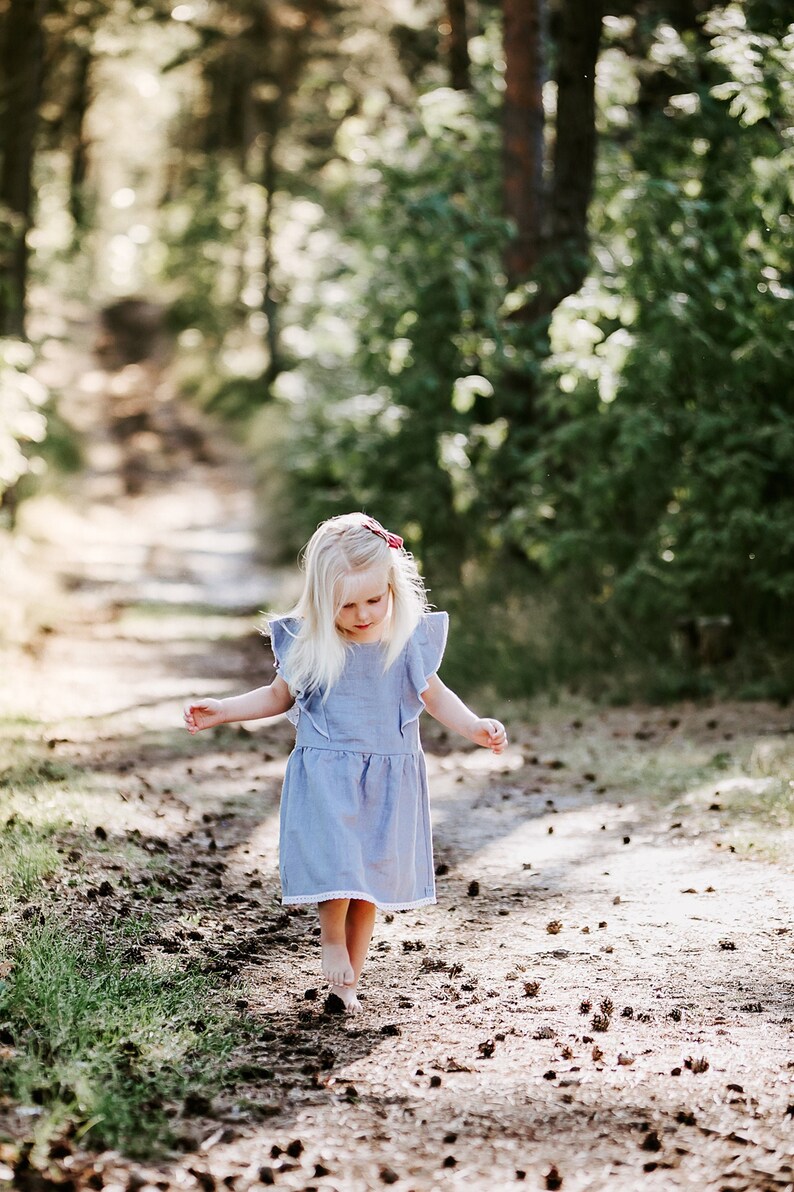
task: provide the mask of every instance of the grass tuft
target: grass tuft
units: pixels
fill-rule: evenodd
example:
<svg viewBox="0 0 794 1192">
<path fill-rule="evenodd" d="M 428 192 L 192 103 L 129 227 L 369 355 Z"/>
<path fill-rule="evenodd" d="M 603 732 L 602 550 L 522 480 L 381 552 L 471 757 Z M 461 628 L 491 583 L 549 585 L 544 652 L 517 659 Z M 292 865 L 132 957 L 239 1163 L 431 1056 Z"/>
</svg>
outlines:
<svg viewBox="0 0 794 1192">
<path fill-rule="evenodd" d="M 60 865 L 59 855 L 51 840 L 54 829 L 40 827 L 12 815 L 0 828 L 0 909 L 7 911 L 14 900 L 29 898 L 40 886 L 43 880 L 50 876 Z"/>
<path fill-rule="evenodd" d="M 8 767 L 0 773 L 0 789 L 14 793 L 32 791 L 43 783 L 56 783 L 65 782 L 73 778 L 76 772 L 74 767 L 47 757 L 31 756 Z"/>
<path fill-rule="evenodd" d="M 119 1148 L 132 1157 L 156 1156 L 175 1141 L 171 1121 L 187 1092 L 212 1097 L 220 1087 L 231 1051 L 241 1040 L 241 1023 L 221 1002 L 220 991 L 202 974 L 162 963 L 130 966 L 123 961 L 124 946 L 79 937 L 52 915 L 27 928 L 10 953 L 6 979 L 0 982 L 0 1029 L 9 1046 L 0 1073 L 0 1092 L 39 1116 L 36 1136 L 40 1142 L 67 1129 L 92 1146 Z"/>
</svg>

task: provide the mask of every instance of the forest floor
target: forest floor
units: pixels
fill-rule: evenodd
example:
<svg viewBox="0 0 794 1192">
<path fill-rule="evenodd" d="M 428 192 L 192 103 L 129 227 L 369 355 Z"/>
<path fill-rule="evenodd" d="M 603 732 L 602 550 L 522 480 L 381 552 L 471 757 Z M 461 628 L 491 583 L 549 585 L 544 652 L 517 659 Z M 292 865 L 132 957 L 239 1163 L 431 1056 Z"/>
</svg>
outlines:
<svg viewBox="0 0 794 1192">
<path fill-rule="evenodd" d="M 324 1190 L 500 1188 L 764 1190 L 794 1190 L 794 956 L 791 794 L 794 714 L 769 703 L 606 708 L 566 701 L 483 708 L 507 720 L 511 747 L 498 759 L 423 721 L 433 808 L 439 905 L 378 918 L 357 1017 L 324 1012 L 315 912 L 279 906 L 277 871 L 278 799 L 293 730 L 284 720 L 188 737 L 181 725 L 181 704 L 189 695 L 224 694 L 268 681 L 273 669 L 253 609 L 285 602 L 293 577 L 258 563 L 253 492 L 244 458 L 173 394 L 156 360 L 92 362 L 72 348 L 50 362 L 66 395 L 64 410 L 85 441 L 87 468 L 69 487 L 23 506 L 20 533 L 0 597 L 6 626 L 3 747 L 2 816 L 50 826 L 57 858 L 7 911 L 7 931 L 45 911 L 86 938 L 115 937 L 124 922 L 141 924 L 128 964 L 175 972 L 190 965 L 213 978 L 231 1014 L 221 1087 L 165 1102 L 171 1144 L 155 1161 L 135 1147 L 91 1148 L 92 1130 L 36 1133 L 50 1097 L 0 1098 L 0 1186 L 28 1189 L 246 1189 L 258 1186 Z M 35 788 L 7 779 L 22 764 L 39 769 Z M 135 1053 L 166 1054 L 165 1042 L 140 1034 Z M 0 1033 L 4 1063 L 13 1061 L 18 1039 Z M 88 322 L 81 330 L 87 354 L 95 331 Z M 13 955 L 0 976 L 14 981 Z"/>
</svg>

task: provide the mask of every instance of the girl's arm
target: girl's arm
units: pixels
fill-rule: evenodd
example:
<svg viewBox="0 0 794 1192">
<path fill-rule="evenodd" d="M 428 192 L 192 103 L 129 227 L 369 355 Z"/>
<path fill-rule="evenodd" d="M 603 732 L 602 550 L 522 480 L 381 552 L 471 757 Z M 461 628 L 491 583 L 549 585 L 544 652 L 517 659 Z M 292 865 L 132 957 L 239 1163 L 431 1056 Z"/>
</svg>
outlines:
<svg viewBox="0 0 794 1192">
<path fill-rule="evenodd" d="M 429 686 L 421 696 L 426 708 L 431 715 L 442 724 L 477 744 L 491 749 L 496 754 L 502 753 L 507 744 L 507 736 L 505 728 L 498 720 L 480 718 L 460 700 L 458 696 L 441 682 L 436 674 L 429 679 Z"/>
<path fill-rule="evenodd" d="M 252 720 L 277 716 L 287 711 L 294 704 L 294 699 L 285 681 L 278 674 L 272 684 L 240 695 L 219 700 L 211 698 L 188 702 L 184 708 L 184 721 L 189 732 L 193 735 L 199 731 L 225 723 Z"/>
</svg>

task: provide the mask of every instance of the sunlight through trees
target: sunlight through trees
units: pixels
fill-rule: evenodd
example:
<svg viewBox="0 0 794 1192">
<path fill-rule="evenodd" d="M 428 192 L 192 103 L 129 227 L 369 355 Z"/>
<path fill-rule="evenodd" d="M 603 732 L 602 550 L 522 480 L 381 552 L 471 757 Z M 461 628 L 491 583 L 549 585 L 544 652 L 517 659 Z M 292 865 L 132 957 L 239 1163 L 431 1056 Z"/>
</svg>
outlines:
<svg viewBox="0 0 794 1192">
<path fill-rule="evenodd" d="M 438 586 L 458 591 L 474 625 L 489 608 L 509 639 L 529 622 L 516 688 L 636 665 L 669 668 L 671 692 L 698 683 L 700 621 L 726 617 L 744 681 L 791 686 L 789 615 L 794 588 L 794 470 L 792 444 L 791 206 L 794 28 L 779 0 L 711 4 L 704 0 L 469 2 L 396 0 L 374 7 L 347 0 L 1 0 L 2 120 L 0 127 L 0 355 L 4 390 L 0 415 L 0 491 L 7 528 L 45 466 L 47 423 L 57 416 L 58 396 L 34 378 L 48 337 L 69 338 L 69 309 L 93 310 L 130 296 L 161 304 L 174 342 L 173 372 L 184 394 L 229 421 L 278 479 L 285 542 L 297 542 L 327 513 L 363 505 L 404 530 Z M 695 643 L 686 665 L 673 647 L 682 633 Z"/>
</svg>

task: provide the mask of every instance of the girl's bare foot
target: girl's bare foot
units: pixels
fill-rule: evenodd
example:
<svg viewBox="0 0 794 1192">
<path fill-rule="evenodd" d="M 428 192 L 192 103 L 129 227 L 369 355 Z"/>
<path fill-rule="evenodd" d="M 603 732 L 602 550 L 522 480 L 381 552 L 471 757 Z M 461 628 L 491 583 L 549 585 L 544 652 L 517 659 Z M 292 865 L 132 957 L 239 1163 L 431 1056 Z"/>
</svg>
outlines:
<svg viewBox="0 0 794 1192">
<path fill-rule="evenodd" d="M 361 1008 L 361 1004 L 357 996 L 355 988 L 348 986 L 332 985 L 329 994 L 329 998 L 335 997 L 342 1002 L 346 1013 L 357 1013 Z"/>
<path fill-rule="evenodd" d="M 355 975 L 346 946 L 342 944 L 324 944 L 322 946 L 322 968 L 323 974 L 334 992 L 338 992 L 338 988 L 347 988 L 348 994 L 355 981 Z"/>
</svg>

